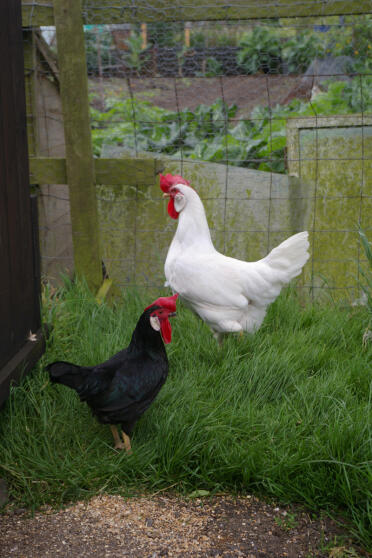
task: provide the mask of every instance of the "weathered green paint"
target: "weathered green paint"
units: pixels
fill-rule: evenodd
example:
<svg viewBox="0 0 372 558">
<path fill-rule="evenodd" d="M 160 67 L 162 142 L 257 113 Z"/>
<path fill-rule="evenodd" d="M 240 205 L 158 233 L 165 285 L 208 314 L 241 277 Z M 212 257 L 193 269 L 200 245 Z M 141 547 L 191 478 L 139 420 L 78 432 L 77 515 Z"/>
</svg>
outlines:
<svg viewBox="0 0 372 558">
<path fill-rule="evenodd" d="M 307 205 L 307 227 L 311 231 L 311 239 L 313 262 L 305 270 L 306 281 L 316 287 L 323 286 L 325 280 L 328 287 L 335 289 L 334 294 L 335 298 L 354 299 L 358 297 L 358 261 L 361 256 L 357 231 L 359 224 L 367 231 L 372 231 L 372 167 L 371 163 L 372 145 L 372 118 L 367 116 L 351 115 L 333 117 L 291 120 L 288 124 L 291 130 L 291 137 L 288 147 L 289 171 L 299 177 L 292 180 L 300 180 L 307 188 L 304 193 Z"/>
<path fill-rule="evenodd" d="M 105 159 L 100 159 L 94 158 L 93 162 L 95 170 L 95 184 L 101 184 L 120 185 L 124 184 L 134 186 L 139 184 L 148 186 L 153 185 L 156 174 L 163 168 L 163 164 L 161 160 L 150 158 L 143 159 L 139 158 L 117 159 L 113 158 Z M 41 184 L 67 184 L 66 158 L 62 158 L 40 157 L 30 157 L 30 182 Z"/>
<path fill-rule="evenodd" d="M 138 0 L 134 6 L 132 1 L 114 0 L 83 0 L 83 17 L 84 23 L 91 24 L 135 23 L 157 21 L 181 21 L 232 20 L 283 17 L 318 16 L 324 16 L 371 13 L 371 0 L 340 0 L 336 1 L 322 0 L 315 2 L 300 2 L 296 0 L 264 0 L 260 1 L 254 0 L 243 2 L 239 0 L 214 0 L 213 5 L 206 6 L 205 0 L 190 0 L 186 3 L 182 0 L 174 0 L 170 2 L 163 0 L 147 0 L 143 2 Z M 43 26 L 54 25 L 53 16 L 53 0 L 40 0 L 36 3 L 29 0 L 22 3 L 22 16 L 23 26 Z"/>
<path fill-rule="evenodd" d="M 94 167 L 92 149 L 88 93 L 86 60 L 81 6 L 79 0 L 53 0 L 57 40 L 60 87 L 64 124 L 66 151 L 66 167 L 70 196 L 71 220 L 72 224 L 75 268 L 76 272 L 85 277 L 90 288 L 96 293 L 100 285 L 102 277 L 96 195 Z"/>
<path fill-rule="evenodd" d="M 270 249 L 294 232 L 291 219 L 290 192 L 288 176 L 273 174 L 212 163 L 183 161 L 182 170 L 179 162 L 163 157 L 167 172 L 183 175 L 196 189 L 203 199 L 213 240 L 217 249 L 233 257 L 253 261 L 265 256 Z M 97 196 L 99 200 L 99 209 L 102 255 L 109 275 L 116 285 L 134 285 L 138 287 L 162 285 L 164 281 L 164 261 L 177 224 L 167 213 L 167 203 L 163 198 L 157 181 L 149 187 L 139 184 L 136 188 L 129 186 L 97 186 Z M 226 193 L 226 172 L 228 181 L 228 188 Z"/>
</svg>

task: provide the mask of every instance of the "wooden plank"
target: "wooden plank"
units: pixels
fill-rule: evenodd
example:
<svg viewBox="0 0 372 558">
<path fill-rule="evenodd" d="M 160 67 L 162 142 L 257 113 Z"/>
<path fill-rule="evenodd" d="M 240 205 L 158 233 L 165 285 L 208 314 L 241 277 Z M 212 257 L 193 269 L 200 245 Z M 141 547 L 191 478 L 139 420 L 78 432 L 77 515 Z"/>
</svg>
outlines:
<svg viewBox="0 0 372 558">
<path fill-rule="evenodd" d="M 58 84 L 59 82 L 59 76 L 58 63 L 55 55 L 43 37 L 40 31 L 35 31 L 33 32 L 35 44 L 39 52 L 42 56 L 45 62 L 48 66 L 55 79 Z"/>
<path fill-rule="evenodd" d="M 2 208 L 6 216 L 1 228 L 2 275 L 8 277 L 1 280 L 0 345 L 0 366 L 11 358 L 16 351 L 24 344 L 28 330 L 34 325 L 40 325 L 40 317 L 39 308 L 35 306 L 34 277 L 35 268 L 33 258 L 32 231 L 30 199 L 26 119 L 23 46 L 21 14 L 21 0 L 5 0 L 0 3 L 0 50 L 2 54 L 2 71 L 0 75 L 0 184 Z"/>
<path fill-rule="evenodd" d="M 87 24 L 105 24 L 140 23 L 156 21 L 190 21 L 260 19 L 279 17 L 325 16 L 355 14 L 367 14 L 371 12 L 371 0 L 339 0 L 335 1 L 323 0 L 254 0 L 242 2 L 242 0 L 215 0 L 211 3 L 204 0 L 174 0 L 170 2 L 163 0 L 147 0 L 142 2 L 138 0 L 135 5 L 131 0 L 83 0 L 83 21 Z M 53 25 L 52 0 L 24 0 L 22 13 L 24 26 L 30 26 Z"/>
<path fill-rule="evenodd" d="M 96 179 L 96 184 L 104 184 L 111 185 L 122 184 L 135 186 L 140 185 L 150 186 L 154 184 L 154 178 L 158 171 L 158 166 L 162 167 L 158 160 L 150 158 L 142 159 L 100 159 L 95 159 Z"/>
<path fill-rule="evenodd" d="M 8 111 L 7 93 L 8 91 L 8 75 L 6 72 L 11 71 L 11 61 L 9 56 L 4 56 L 4 60 L 2 64 L 2 71 L 0 75 L 0 97 L 1 101 L 0 110 L 0 215 L 0 261 L 3 262 L 0 280 L 0 367 L 12 354 L 13 344 L 11 327 L 12 319 L 11 282 L 10 266 L 9 227 L 8 201 L 7 182 L 9 177 L 8 162 L 5 151 L 7 142 L 7 132 L 2 112 Z M 8 53 L 9 47 L 9 38 L 5 28 L 7 21 L 8 10 L 5 3 L 0 3 L 0 52 Z"/>
<path fill-rule="evenodd" d="M 30 30 L 23 30 L 23 37 L 24 63 L 25 82 L 26 102 L 27 124 L 27 134 L 29 155 L 36 155 L 37 151 L 38 139 L 37 135 L 38 131 L 36 123 L 36 53 L 34 36 L 34 32 Z"/>
<path fill-rule="evenodd" d="M 64 124 L 66 151 L 66 162 L 67 180 L 69 187 L 75 270 L 79 274 L 85 277 L 89 287 L 95 293 L 101 284 L 102 278 L 96 193 L 90 123 L 86 59 L 83 26 L 80 0 L 54 0 L 54 13 L 58 50 L 58 60 L 60 87 Z"/>
<path fill-rule="evenodd" d="M 140 185 L 145 186 L 150 186 L 154 184 L 156 174 L 162 171 L 164 166 L 161 160 L 149 158 L 150 159 L 94 159 L 95 173 L 95 184 L 120 185 L 122 184 L 132 186 Z M 30 182 L 37 184 L 67 184 L 66 162 L 65 158 L 30 157 Z"/>
<path fill-rule="evenodd" d="M 36 157 L 31 157 L 29 161 L 30 165 L 30 182 L 36 184 L 67 184 L 66 159 L 62 158 Z"/>
<path fill-rule="evenodd" d="M 288 117 L 286 125 L 287 149 L 287 157 L 289 173 L 294 177 L 298 177 L 300 173 L 300 149 L 299 138 L 300 130 L 307 129 L 321 128 L 367 126 L 372 125 L 372 116 L 353 113 L 353 114 L 322 116 L 312 117 L 314 116 L 289 118 Z"/>
<path fill-rule="evenodd" d="M 54 26 L 53 0 L 26 0 L 22 2 L 22 26 L 25 27 Z"/>
<path fill-rule="evenodd" d="M 27 341 L 23 343 L 19 351 L 15 355 L 4 367 L 0 369 L 0 407 L 6 400 L 9 397 L 10 385 L 19 383 L 22 378 L 32 369 L 43 353 L 45 349 L 45 338 L 41 329 L 35 332 L 35 341 Z"/>
</svg>

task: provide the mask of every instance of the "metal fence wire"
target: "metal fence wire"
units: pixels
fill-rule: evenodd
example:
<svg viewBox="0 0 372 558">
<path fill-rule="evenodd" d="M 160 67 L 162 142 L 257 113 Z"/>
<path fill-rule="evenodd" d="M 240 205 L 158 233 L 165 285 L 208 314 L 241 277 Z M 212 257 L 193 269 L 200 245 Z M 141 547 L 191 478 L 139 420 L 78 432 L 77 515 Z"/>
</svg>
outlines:
<svg viewBox="0 0 372 558">
<path fill-rule="evenodd" d="M 216 248 L 233 257 L 252 261 L 260 258 L 290 234 L 306 229 L 310 232 L 311 258 L 298 285 L 315 296 L 324 292 L 339 299 L 358 300 L 361 295 L 358 286 L 359 270 L 364 261 L 358 238 L 359 226 L 372 238 L 372 15 L 326 15 L 319 14 L 318 2 L 299 2 L 297 13 L 308 17 L 283 17 L 283 3 L 265 4 L 270 19 L 246 19 L 255 2 L 227 5 L 224 13 L 219 3 L 199 3 L 198 14 L 216 11 L 216 21 L 197 21 L 192 5 L 178 4 L 177 10 L 162 0 L 149 3 L 133 1 L 129 7 L 113 2 L 83 2 L 83 13 L 94 155 L 98 158 L 131 158 L 140 176 L 144 159 L 156 159 L 163 170 L 186 177 L 202 197 Z M 135 185 L 97 185 L 102 257 L 107 272 L 119 286 L 161 287 L 164 283 L 163 264 L 176 225 L 168 217 L 154 173 L 153 182 L 139 179 Z M 30 155 L 63 157 L 65 148 L 59 91 L 57 46 L 54 26 L 35 29 L 32 10 L 28 13 L 30 29 L 25 31 L 25 73 L 37 82 L 37 88 L 27 87 Z M 73 268 L 68 186 L 48 184 L 40 186 L 40 231 L 43 275 L 54 280 L 61 269 Z M 36 55 L 26 48 L 36 44 Z"/>
</svg>

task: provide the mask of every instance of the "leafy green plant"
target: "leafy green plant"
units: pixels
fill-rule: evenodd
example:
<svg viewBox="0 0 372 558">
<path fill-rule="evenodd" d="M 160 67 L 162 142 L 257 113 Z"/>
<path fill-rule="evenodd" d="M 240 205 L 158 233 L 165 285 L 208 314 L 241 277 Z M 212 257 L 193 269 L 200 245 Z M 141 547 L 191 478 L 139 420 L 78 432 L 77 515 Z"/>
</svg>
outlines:
<svg viewBox="0 0 372 558">
<path fill-rule="evenodd" d="M 372 112 L 372 76 L 366 76 L 360 75 L 352 80 L 351 82 L 347 82 L 342 92 L 342 96 L 350 109 L 354 112 Z"/>
<path fill-rule="evenodd" d="M 125 62 L 128 67 L 138 75 L 139 75 L 142 69 L 148 61 L 149 57 L 142 54 L 146 51 L 142 47 L 142 39 L 141 35 L 132 32 L 130 36 L 125 42 L 128 47 L 128 50 L 125 54 Z"/>
<path fill-rule="evenodd" d="M 238 63 L 247 74 L 253 74 L 258 72 L 271 73 L 280 73 L 282 64 L 281 42 L 275 31 L 264 27 L 255 27 L 253 30 L 243 35 L 239 42 L 240 51 L 238 51 L 237 58 Z"/>
<path fill-rule="evenodd" d="M 193 48 L 201 48 L 205 47 L 206 43 L 206 36 L 205 32 L 201 31 L 195 31 L 190 33 L 190 47 Z"/>
<path fill-rule="evenodd" d="M 341 114 L 359 112 L 362 107 L 365 112 L 372 112 L 372 80 L 369 76 L 355 77 L 351 82 L 330 82 L 327 91 L 319 93 L 310 104 L 295 99 L 288 105 L 271 107 L 257 107 L 252 111 L 250 119 L 235 121 L 238 108 L 235 104 L 229 106 L 220 99 L 210 106 L 200 105 L 194 110 L 185 109 L 177 113 L 156 107 L 148 102 L 128 99 L 122 100 L 112 96 L 107 101 L 106 111 L 102 112 L 92 106 L 92 135 L 95 156 L 99 156 L 103 145 L 122 145 L 127 149 L 164 153 L 174 156 L 224 163 L 266 171 L 285 173 L 286 122 L 289 117 Z"/>
<path fill-rule="evenodd" d="M 274 519 L 277 525 L 284 530 L 288 531 L 296 527 L 298 523 L 298 522 L 294 513 L 287 513 L 287 512 L 281 516 L 276 516 Z"/>
<path fill-rule="evenodd" d="M 183 40 L 184 25 L 183 22 L 164 22 L 158 21 L 158 22 L 147 23 L 147 37 L 149 44 L 162 48 L 170 48 L 179 45 Z"/>
<path fill-rule="evenodd" d="M 353 56 L 366 60 L 371 58 L 372 52 L 371 38 L 372 36 L 372 15 L 365 15 L 352 27 L 352 32 L 346 43 L 340 42 L 343 47 L 341 53 L 346 55 Z"/>
<path fill-rule="evenodd" d="M 106 26 L 101 25 L 99 26 L 91 26 L 84 31 L 84 35 L 86 51 L 86 56 L 88 73 L 93 75 L 98 74 L 99 66 L 103 67 L 111 65 L 111 54 L 113 47 L 112 35 Z"/>
<path fill-rule="evenodd" d="M 323 58 L 325 54 L 325 48 L 321 39 L 314 33 L 302 33 L 286 42 L 283 48 L 283 57 L 288 65 L 288 69 L 290 73 L 303 73 L 315 58 Z"/>
<path fill-rule="evenodd" d="M 206 61 L 206 67 L 205 74 L 203 74 L 207 77 L 212 77 L 216 76 L 221 75 L 223 74 L 222 65 L 216 58 L 212 57 L 208 57 Z"/>
</svg>

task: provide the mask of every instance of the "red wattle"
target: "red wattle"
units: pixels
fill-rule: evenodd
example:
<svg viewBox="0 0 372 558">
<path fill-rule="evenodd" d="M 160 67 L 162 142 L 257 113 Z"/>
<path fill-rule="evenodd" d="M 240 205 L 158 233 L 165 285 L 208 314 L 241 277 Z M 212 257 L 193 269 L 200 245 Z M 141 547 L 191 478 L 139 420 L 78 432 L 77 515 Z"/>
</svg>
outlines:
<svg viewBox="0 0 372 558">
<path fill-rule="evenodd" d="M 178 219 L 179 214 L 175 209 L 174 204 L 174 200 L 175 199 L 171 198 L 168 203 L 168 207 L 167 208 L 169 216 L 174 219 Z"/>
<path fill-rule="evenodd" d="M 172 334 L 171 326 L 169 321 L 167 317 L 166 319 L 164 319 L 160 320 L 161 329 L 161 333 L 163 340 L 165 344 L 169 344 L 171 342 Z"/>
</svg>

